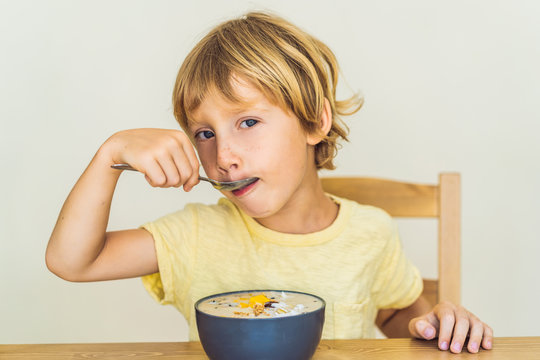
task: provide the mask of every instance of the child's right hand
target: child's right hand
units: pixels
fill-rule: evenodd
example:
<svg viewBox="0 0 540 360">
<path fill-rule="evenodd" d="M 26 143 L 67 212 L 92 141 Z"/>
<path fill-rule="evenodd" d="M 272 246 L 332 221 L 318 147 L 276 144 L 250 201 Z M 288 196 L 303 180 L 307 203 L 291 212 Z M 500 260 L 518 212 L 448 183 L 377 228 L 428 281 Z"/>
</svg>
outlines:
<svg viewBox="0 0 540 360">
<path fill-rule="evenodd" d="M 160 129 L 132 129 L 118 132 L 113 135 L 105 142 L 100 150 L 106 153 L 106 158 L 110 159 L 111 165 L 117 163 L 126 163 L 137 170 L 144 174 L 149 184 L 154 187 L 183 187 L 185 191 L 189 191 L 199 183 L 199 163 L 195 150 L 188 137 L 184 132 L 178 130 Z"/>
</svg>

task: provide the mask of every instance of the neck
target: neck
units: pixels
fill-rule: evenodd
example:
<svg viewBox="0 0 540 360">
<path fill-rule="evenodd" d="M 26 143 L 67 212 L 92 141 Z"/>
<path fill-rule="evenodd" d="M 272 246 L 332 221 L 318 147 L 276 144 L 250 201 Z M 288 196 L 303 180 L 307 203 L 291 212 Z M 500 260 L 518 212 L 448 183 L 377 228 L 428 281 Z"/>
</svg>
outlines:
<svg viewBox="0 0 540 360">
<path fill-rule="evenodd" d="M 330 226 L 337 217 L 339 210 L 339 206 L 325 194 L 320 181 L 317 175 L 310 185 L 298 190 L 293 199 L 278 213 L 266 218 L 256 218 L 255 220 L 265 227 L 282 233 L 299 234 L 305 234 L 320 231 Z"/>
</svg>

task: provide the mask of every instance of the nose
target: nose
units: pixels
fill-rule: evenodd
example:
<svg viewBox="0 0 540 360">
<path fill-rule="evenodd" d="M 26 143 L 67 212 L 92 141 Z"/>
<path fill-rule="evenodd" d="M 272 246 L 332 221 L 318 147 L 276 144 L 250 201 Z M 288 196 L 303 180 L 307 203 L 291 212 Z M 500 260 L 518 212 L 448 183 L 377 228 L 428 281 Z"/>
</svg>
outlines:
<svg viewBox="0 0 540 360">
<path fill-rule="evenodd" d="M 241 159 L 236 149 L 234 149 L 231 142 L 222 139 L 217 141 L 217 166 L 219 171 L 223 174 L 227 174 L 234 170 L 238 169 L 241 163 Z"/>
</svg>

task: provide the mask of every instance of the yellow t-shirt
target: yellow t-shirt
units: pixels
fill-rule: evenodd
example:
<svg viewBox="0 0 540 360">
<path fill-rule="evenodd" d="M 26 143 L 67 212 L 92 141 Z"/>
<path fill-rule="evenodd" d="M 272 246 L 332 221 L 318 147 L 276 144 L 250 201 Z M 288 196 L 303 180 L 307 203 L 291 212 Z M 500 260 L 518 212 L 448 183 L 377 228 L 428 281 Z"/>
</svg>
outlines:
<svg viewBox="0 0 540 360">
<path fill-rule="evenodd" d="M 284 234 L 264 227 L 238 209 L 233 203 L 223 197 L 216 205 L 191 204 L 179 211 L 142 226 L 154 236 L 159 272 L 142 278 L 145 287 L 158 302 L 175 306 L 185 317 L 189 325 L 189 340 L 198 340 L 194 304 L 199 298 L 218 293 L 254 289 L 292 290 L 311 293 L 322 297 L 326 302 L 323 339 L 375 338 L 375 320 L 378 309 L 407 307 L 421 295 L 422 280 L 417 269 L 409 262 L 402 251 L 395 223 L 387 213 L 380 209 L 333 196 L 332 197 L 340 206 L 338 217 L 331 226 L 319 232 L 308 234 Z"/>
</svg>

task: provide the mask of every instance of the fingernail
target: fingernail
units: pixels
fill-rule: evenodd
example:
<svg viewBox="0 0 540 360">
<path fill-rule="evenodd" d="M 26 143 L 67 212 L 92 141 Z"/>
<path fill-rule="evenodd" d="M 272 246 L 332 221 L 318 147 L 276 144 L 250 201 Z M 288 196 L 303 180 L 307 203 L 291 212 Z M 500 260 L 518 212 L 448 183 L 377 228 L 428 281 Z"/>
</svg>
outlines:
<svg viewBox="0 0 540 360">
<path fill-rule="evenodd" d="M 478 344 L 476 342 L 472 342 L 470 345 L 471 350 L 475 352 L 478 351 Z"/>
<path fill-rule="evenodd" d="M 459 352 L 461 351 L 461 344 L 457 343 L 455 343 L 452 347 L 454 351 Z"/>
<path fill-rule="evenodd" d="M 447 342 L 443 342 L 440 344 L 440 348 L 443 350 L 447 350 L 448 348 L 448 344 Z"/>
<path fill-rule="evenodd" d="M 424 332 L 424 336 L 428 337 L 432 337 L 434 334 L 434 330 L 431 328 L 427 328 Z"/>
<path fill-rule="evenodd" d="M 487 341 L 486 343 L 486 347 L 490 349 L 491 349 L 492 345 L 491 341 Z"/>
</svg>

